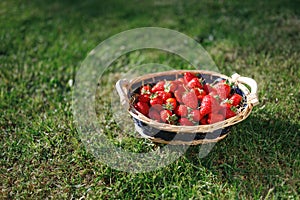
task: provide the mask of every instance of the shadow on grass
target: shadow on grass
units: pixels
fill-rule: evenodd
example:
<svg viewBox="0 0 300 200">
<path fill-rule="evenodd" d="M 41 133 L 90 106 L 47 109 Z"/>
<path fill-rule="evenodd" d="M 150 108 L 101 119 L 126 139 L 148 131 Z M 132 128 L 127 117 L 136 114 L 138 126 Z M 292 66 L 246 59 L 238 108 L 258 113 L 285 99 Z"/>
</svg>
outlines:
<svg viewBox="0 0 300 200">
<path fill-rule="evenodd" d="M 187 158 L 195 165 L 201 165 L 205 167 L 224 181 L 234 185 L 238 185 L 246 191 L 243 191 L 249 194 L 260 191 L 265 195 L 271 190 L 278 191 L 288 191 L 292 193 L 297 193 L 295 188 L 299 188 L 300 174 L 299 166 L 300 144 L 300 125 L 277 119 L 269 115 L 270 120 L 261 119 L 252 116 L 235 127 L 233 127 L 232 131 L 227 138 L 217 144 L 207 157 L 200 159 L 197 153 L 198 147 L 192 147 L 186 154 Z"/>
<path fill-rule="evenodd" d="M 266 120 L 258 118 L 254 114 L 243 122 L 233 127 L 232 131 L 227 138 L 216 144 L 211 152 L 204 158 L 199 158 L 198 154 L 199 150 L 199 146 L 193 146 L 189 148 L 185 155 L 173 163 L 159 170 L 147 173 L 137 174 L 129 174 L 112 170 L 110 176 L 115 183 L 122 181 L 124 176 L 126 177 L 122 183 L 126 186 L 126 193 L 135 194 L 134 189 L 138 186 L 138 190 L 143 194 L 149 192 L 150 195 L 153 191 L 162 192 L 168 196 L 172 196 L 172 192 L 185 197 L 196 195 L 208 196 L 217 198 L 222 197 L 225 199 L 245 197 L 256 199 L 275 197 L 294 197 L 298 195 L 299 181 L 299 159 L 300 151 L 299 147 L 300 137 L 299 132 L 300 128 L 299 124 L 294 124 L 274 118 L 269 118 L 272 120 Z M 151 189 L 147 188 L 151 185 Z"/>
</svg>

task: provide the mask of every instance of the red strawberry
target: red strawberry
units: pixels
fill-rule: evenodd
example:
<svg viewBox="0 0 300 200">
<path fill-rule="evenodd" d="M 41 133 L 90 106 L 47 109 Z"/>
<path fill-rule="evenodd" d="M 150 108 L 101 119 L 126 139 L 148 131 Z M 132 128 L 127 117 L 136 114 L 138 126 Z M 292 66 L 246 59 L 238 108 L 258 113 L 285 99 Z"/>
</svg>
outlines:
<svg viewBox="0 0 300 200">
<path fill-rule="evenodd" d="M 172 94 L 168 92 L 162 91 L 157 91 L 156 93 L 158 96 L 159 98 L 160 96 L 161 100 L 162 98 L 165 103 L 167 99 L 172 97 Z"/>
<path fill-rule="evenodd" d="M 150 109 L 151 110 L 155 110 L 159 112 L 163 110 L 163 106 L 160 104 L 155 104 L 151 106 Z"/>
<path fill-rule="evenodd" d="M 184 75 L 184 79 L 186 83 L 190 82 L 193 78 L 197 78 L 198 77 L 194 74 L 190 72 L 185 72 Z"/>
<path fill-rule="evenodd" d="M 182 103 L 182 97 L 185 91 L 185 89 L 182 85 L 178 85 L 178 87 L 174 93 L 174 95 L 175 97 L 178 102 Z"/>
<path fill-rule="evenodd" d="M 215 86 L 215 88 L 217 93 L 222 100 L 226 99 L 230 95 L 231 89 L 230 85 L 229 85 L 225 82 L 221 82 L 219 83 Z"/>
<path fill-rule="evenodd" d="M 160 81 L 154 85 L 151 90 L 153 94 L 154 93 L 158 91 L 164 91 L 164 87 L 165 81 Z"/>
<path fill-rule="evenodd" d="M 212 92 L 216 91 L 215 88 L 213 88 L 210 84 L 206 83 L 203 87 L 205 92 L 208 94 Z"/>
<path fill-rule="evenodd" d="M 170 92 L 174 93 L 177 88 L 178 84 L 178 82 L 174 81 L 167 81 L 166 83 L 165 81 L 164 88 L 165 93 L 166 92 Z"/>
<path fill-rule="evenodd" d="M 148 94 L 142 94 L 138 96 L 138 101 L 142 102 L 149 103 L 150 99 L 150 95 Z"/>
<path fill-rule="evenodd" d="M 185 82 L 184 78 L 178 78 L 177 81 L 179 81 L 181 84 L 186 85 L 188 83 L 186 82 Z"/>
<path fill-rule="evenodd" d="M 186 106 L 184 105 L 180 105 L 176 107 L 174 111 L 175 114 L 181 117 L 184 117 L 188 115 L 188 110 Z"/>
<path fill-rule="evenodd" d="M 194 109 L 198 107 L 198 101 L 197 97 L 193 91 L 185 93 L 182 97 L 182 102 L 187 106 Z"/>
<path fill-rule="evenodd" d="M 210 113 L 211 113 L 211 108 L 208 106 L 202 106 L 204 107 L 200 107 L 199 114 L 200 112 L 200 120 L 202 118 L 206 115 Z"/>
<path fill-rule="evenodd" d="M 165 108 L 169 110 L 174 110 L 177 106 L 177 102 L 175 98 L 168 98 L 166 101 Z"/>
<path fill-rule="evenodd" d="M 163 99 L 156 94 L 152 94 L 150 97 L 150 103 L 152 106 L 156 104 L 162 105 L 163 103 Z"/>
<path fill-rule="evenodd" d="M 161 120 L 161 119 L 160 115 L 158 111 L 153 109 L 150 109 L 149 114 L 149 118 L 150 118 L 156 121 L 160 122 Z"/>
<path fill-rule="evenodd" d="M 214 113 L 219 113 L 219 112 L 221 108 L 221 107 L 217 99 L 215 98 L 213 98 L 213 103 L 212 104 L 213 106 L 211 112 Z"/>
<path fill-rule="evenodd" d="M 199 122 L 200 120 L 200 114 L 199 110 L 195 110 L 197 109 L 193 110 L 192 110 L 189 115 L 190 118 L 195 122 Z"/>
<path fill-rule="evenodd" d="M 168 122 L 167 121 L 170 115 L 171 117 L 172 113 L 170 110 L 162 110 L 160 113 L 161 120 L 164 122 Z"/>
<path fill-rule="evenodd" d="M 151 86 L 147 85 L 143 86 L 142 86 L 140 90 L 140 94 L 146 94 L 150 95 L 151 93 Z"/>
<path fill-rule="evenodd" d="M 182 77 L 181 79 L 182 79 L 180 82 L 180 77 L 179 79 L 172 81 L 174 85 L 176 85 L 177 88 L 179 84 L 180 85 L 183 85 L 183 82 L 181 81 L 184 81 Z"/>
<path fill-rule="evenodd" d="M 198 99 L 198 100 L 202 101 L 205 95 L 206 96 L 207 95 L 205 91 L 202 89 L 198 88 L 194 88 L 193 90 L 195 93 Z"/>
<path fill-rule="evenodd" d="M 207 123 L 210 124 L 211 124 L 222 121 L 225 119 L 223 115 L 219 114 L 211 113 L 208 115 Z"/>
<path fill-rule="evenodd" d="M 221 100 L 219 95 L 215 88 L 213 88 L 213 90 L 208 94 L 210 95 L 216 98 L 216 99 L 220 99 Z"/>
<path fill-rule="evenodd" d="M 226 119 L 236 116 L 236 113 L 237 111 L 235 107 L 228 103 L 223 103 L 221 106 L 222 110 L 220 111 Z"/>
<path fill-rule="evenodd" d="M 219 112 L 218 113 L 224 116 L 226 116 L 226 112 L 227 108 L 225 107 L 229 107 L 229 110 L 232 105 L 228 102 L 230 101 L 227 100 L 223 102 L 222 102 L 220 106 Z"/>
<path fill-rule="evenodd" d="M 202 84 L 200 82 L 198 78 L 194 78 L 190 80 L 187 85 L 188 88 L 202 88 Z"/>
<path fill-rule="evenodd" d="M 141 113 L 146 116 L 147 115 L 149 111 L 149 107 L 147 103 L 141 102 L 137 102 L 134 107 Z"/>
<path fill-rule="evenodd" d="M 200 121 L 200 124 L 203 125 L 207 125 L 207 117 L 203 117 Z"/>
<path fill-rule="evenodd" d="M 175 123 L 177 119 L 177 117 L 174 113 L 173 115 L 172 112 L 168 110 L 162 110 L 160 113 L 161 120 L 166 123 L 172 124 L 176 124 Z"/>
<path fill-rule="evenodd" d="M 210 113 L 216 110 L 219 110 L 219 105 L 216 99 L 210 95 L 205 95 L 201 103 L 200 110 L 200 118 L 201 118 Z"/>
<path fill-rule="evenodd" d="M 236 93 L 234 94 L 233 94 L 231 98 L 228 100 L 230 100 L 232 105 L 235 106 L 239 105 L 242 100 L 242 96 Z"/>
<path fill-rule="evenodd" d="M 183 126 L 193 126 L 194 125 L 191 121 L 186 118 L 180 118 L 178 121 L 179 124 Z"/>
</svg>

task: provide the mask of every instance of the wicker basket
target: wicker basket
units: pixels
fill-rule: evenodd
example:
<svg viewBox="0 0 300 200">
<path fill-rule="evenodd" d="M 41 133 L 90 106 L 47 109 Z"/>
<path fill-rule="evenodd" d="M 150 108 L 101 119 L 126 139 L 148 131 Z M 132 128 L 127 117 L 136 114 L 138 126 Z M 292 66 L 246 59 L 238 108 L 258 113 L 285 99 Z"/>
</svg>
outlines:
<svg viewBox="0 0 300 200">
<path fill-rule="evenodd" d="M 248 117 L 252 110 L 253 106 L 258 105 L 257 90 L 257 83 L 253 79 L 235 74 L 230 77 L 217 73 L 209 71 L 197 70 L 176 70 L 172 71 L 168 71 L 144 75 L 129 81 L 124 79 L 119 80 L 116 84 L 116 88 L 120 98 L 121 104 L 126 108 L 133 119 L 137 131 L 144 137 L 158 143 L 180 145 L 178 144 L 194 145 L 206 143 L 216 142 L 226 137 L 229 132 L 231 126 L 242 121 Z M 241 107 L 240 111 L 236 116 L 223 121 L 208 125 L 185 126 L 169 125 L 171 124 L 160 123 L 149 118 L 140 113 L 133 107 L 132 96 L 140 86 L 147 84 L 154 84 L 162 80 L 174 80 L 183 76 L 183 72 L 191 72 L 200 74 L 207 83 L 211 83 L 218 79 L 228 79 L 235 84 L 235 92 L 236 92 L 243 96 L 243 104 Z M 245 85 L 250 86 L 250 90 Z"/>
</svg>

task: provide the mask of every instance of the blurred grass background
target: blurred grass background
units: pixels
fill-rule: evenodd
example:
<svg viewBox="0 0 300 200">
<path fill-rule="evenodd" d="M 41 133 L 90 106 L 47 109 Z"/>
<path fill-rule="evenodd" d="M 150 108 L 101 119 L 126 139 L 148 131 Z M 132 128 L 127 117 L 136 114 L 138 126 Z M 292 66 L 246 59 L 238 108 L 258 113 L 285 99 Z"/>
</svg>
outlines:
<svg viewBox="0 0 300 200">
<path fill-rule="evenodd" d="M 300 177 L 300 152 L 299 148 L 300 134 L 299 94 L 300 60 L 300 1 L 195 1 L 162 0 L 158 1 L 112 1 L 102 2 L 93 0 L 81 1 L 40 1 L 2 0 L 0 4 L 0 173 L 0 199 L 17 199 L 47 198 L 62 199 L 78 199 L 82 197 L 105 199 L 115 198 L 124 199 L 151 199 L 156 198 L 179 199 L 299 199 Z M 69 80 L 74 80 L 76 71 L 87 54 L 102 41 L 115 34 L 129 29 L 145 26 L 153 26 L 169 28 L 179 31 L 193 38 L 202 44 L 213 58 L 222 73 L 230 75 L 234 72 L 253 78 L 258 82 L 260 103 L 246 121 L 234 127 L 229 137 L 217 144 L 209 155 L 203 159 L 198 158 L 198 147 L 193 147 L 183 156 L 169 166 L 150 173 L 133 174 L 117 171 L 104 165 L 85 150 L 73 123 L 71 104 L 72 87 L 68 84 Z M 144 63 L 155 61 L 165 64 L 181 64 L 177 60 L 163 53 L 157 54 L 145 51 L 138 51 L 122 57 L 116 63 L 117 67 L 132 63 Z M 157 148 L 148 141 L 128 135 L 124 139 L 123 146 L 135 151 L 140 151 Z M 114 125 L 104 119 L 102 123 L 107 126 L 107 134 L 114 134 Z"/>
</svg>

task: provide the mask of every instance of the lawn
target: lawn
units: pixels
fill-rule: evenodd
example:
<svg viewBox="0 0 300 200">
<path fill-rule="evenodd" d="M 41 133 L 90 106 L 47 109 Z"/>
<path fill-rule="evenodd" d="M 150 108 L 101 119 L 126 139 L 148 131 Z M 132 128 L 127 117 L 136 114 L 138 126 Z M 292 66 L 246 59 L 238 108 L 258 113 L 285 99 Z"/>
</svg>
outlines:
<svg viewBox="0 0 300 200">
<path fill-rule="evenodd" d="M 300 83 L 300 3 L 296 1 L 200 1 L 176 1 L 170 0 L 152 1 L 110 1 L 102 2 L 93 0 L 81 1 L 68 1 L 49 0 L 41 1 L 1 0 L 0 6 L 0 199 L 73 199 L 85 198 L 92 199 L 271 199 L 298 199 L 300 194 Z M 186 153 L 170 165 L 155 171 L 139 174 L 118 171 L 105 165 L 85 149 L 75 125 L 71 106 L 73 88 L 68 80 L 74 80 L 76 73 L 87 54 L 102 41 L 122 31 L 145 26 L 152 26 L 168 28 L 179 31 L 200 42 L 212 57 L 222 73 L 229 75 L 235 72 L 255 79 L 258 83 L 260 104 L 255 107 L 248 119 L 234 127 L 228 137 L 215 145 L 212 151 L 204 159 L 198 156 L 199 147 L 195 146 L 188 149 Z M 110 121 L 109 113 L 103 118 L 105 112 L 101 106 L 98 111 L 100 124 L 107 128 L 107 133 L 116 144 L 135 152 L 151 151 L 158 147 L 149 141 L 128 133 L 116 139 L 122 133 Z M 184 68 L 187 64 L 170 54 L 149 50 L 133 52 L 118 59 L 113 65 L 118 67 L 136 63 L 143 64 L 154 62 Z M 111 86 L 108 81 L 104 85 L 104 92 L 109 92 Z M 113 69 L 108 75 L 114 76 Z"/>
</svg>

